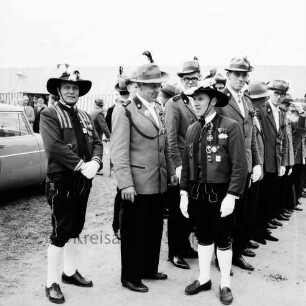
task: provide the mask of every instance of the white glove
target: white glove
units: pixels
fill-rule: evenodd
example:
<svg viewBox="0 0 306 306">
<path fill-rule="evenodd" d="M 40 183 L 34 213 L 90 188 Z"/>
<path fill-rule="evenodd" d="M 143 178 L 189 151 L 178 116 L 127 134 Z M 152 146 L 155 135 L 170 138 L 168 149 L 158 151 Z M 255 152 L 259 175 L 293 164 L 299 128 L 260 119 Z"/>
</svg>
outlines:
<svg viewBox="0 0 306 306">
<path fill-rule="evenodd" d="M 252 181 L 255 182 L 259 180 L 262 174 L 262 172 L 261 165 L 257 165 L 253 167 Z"/>
<path fill-rule="evenodd" d="M 234 211 L 236 197 L 230 194 L 227 194 L 225 198 L 223 200 L 221 204 L 220 213 L 221 211 L 221 217 L 225 217 L 233 213 L 233 209 Z"/>
<path fill-rule="evenodd" d="M 189 218 L 188 209 L 188 196 L 187 191 L 186 193 L 182 193 L 181 195 L 180 204 L 180 209 L 182 213 L 185 216 L 183 217 Z"/>
<path fill-rule="evenodd" d="M 81 168 L 81 172 L 86 178 L 91 179 L 95 176 L 100 166 L 98 162 L 94 160 L 83 164 Z"/>
<path fill-rule="evenodd" d="M 290 168 L 287 175 L 290 176 L 292 173 L 292 168 Z"/>
<path fill-rule="evenodd" d="M 180 182 L 181 176 L 182 166 L 180 166 L 176 168 L 176 175 L 178 179 L 179 184 Z"/>
<path fill-rule="evenodd" d="M 285 166 L 281 166 L 279 171 L 278 176 L 280 176 L 280 177 L 284 175 L 286 170 Z"/>
</svg>

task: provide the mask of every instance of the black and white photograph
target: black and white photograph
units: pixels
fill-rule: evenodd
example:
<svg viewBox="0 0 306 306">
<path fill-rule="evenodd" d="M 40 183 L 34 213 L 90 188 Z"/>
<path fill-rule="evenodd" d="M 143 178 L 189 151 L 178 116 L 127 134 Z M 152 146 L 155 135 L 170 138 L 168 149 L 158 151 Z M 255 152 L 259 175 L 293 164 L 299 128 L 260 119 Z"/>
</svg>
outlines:
<svg viewBox="0 0 306 306">
<path fill-rule="evenodd" d="M 0 2 L 0 306 L 102 305 L 151 306 L 229 305 L 244 306 L 306 306 L 306 4 L 303 0 L 282 1 L 270 0 L 188 0 L 65 0 L 14 0 Z"/>
</svg>

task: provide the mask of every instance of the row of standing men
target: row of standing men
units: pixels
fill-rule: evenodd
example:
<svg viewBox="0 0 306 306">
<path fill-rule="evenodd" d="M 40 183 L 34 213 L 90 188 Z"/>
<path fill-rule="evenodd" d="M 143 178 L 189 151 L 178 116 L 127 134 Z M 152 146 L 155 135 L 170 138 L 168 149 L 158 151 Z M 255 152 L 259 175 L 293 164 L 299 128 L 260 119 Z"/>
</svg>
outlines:
<svg viewBox="0 0 306 306">
<path fill-rule="evenodd" d="M 192 294 L 211 289 L 210 265 L 215 243 L 221 273 L 220 290 L 220 301 L 226 305 L 233 301 L 230 283 L 230 276 L 233 250 L 233 263 L 242 268 L 251 269 L 242 257 L 249 246 L 256 247 L 255 243 L 250 241 L 251 236 L 246 237 L 246 227 L 250 224 L 245 218 L 251 215 L 254 220 L 263 220 L 249 212 L 250 208 L 256 207 L 257 216 L 261 213 L 265 216 L 262 230 L 257 232 L 258 238 L 270 239 L 266 230 L 274 219 L 275 213 L 281 212 L 275 201 L 268 212 L 265 205 L 257 204 L 249 205 L 248 194 L 253 187 L 255 194 L 261 194 L 253 186 L 268 173 L 267 163 L 270 149 L 263 145 L 273 143 L 271 151 L 275 152 L 275 168 L 272 172 L 271 185 L 275 188 L 277 178 L 284 173 L 285 160 L 289 151 L 283 121 L 283 111 L 273 112 L 269 101 L 253 107 L 250 97 L 241 92 L 252 68 L 246 58 L 234 58 L 227 68 L 227 79 L 223 92 L 216 90 L 222 84 L 215 81 L 208 85 L 200 83 L 200 67 L 197 60 L 185 62 L 179 74 L 184 89 L 179 94 L 173 86 L 165 83 L 167 76 L 155 63 L 140 66 L 132 77 L 120 77 L 116 87 L 122 101 L 109 111 L 105 121 L 111 121 L 111 154 L 118 190 L 116 197 L 113 229 L 121 239 L 121 284 L 133 291 L 148 292 L 148 287 L 142 283 L 143 279 L 166 279 L 167 275 L 158 271 L 159 256 L 162 233 L 165 195 L 168 191 L 169 214 L 168 220 L 169 260 L 176 267 L 188 269 L 189 265 L 183 258 L 199 256 L 200 277 L 185 289 L 185 294 Z M 59 96 L 60 101 L 42 111 L 40 126 L 48 160 L 46 195 L 52 211 L 52 226 L 51 243 L 48 249 L 48 272 L 46 294 L 51 302 L 61 303 L 65 301 L 59 285 L 60 260 L 64 259 L 63 282 L 85 287 L 92 287 L 92 282 L 84 278 L 76 269 L 75 243 L 70 238 L 77 238 L 84 225 L 87 201 L 93 177 L 102 166 L 102 145 L 92 119 L 87 113 L 79 110 L 76 106 L 79 96 L 83 96 L 90 90 L 91 82 L 80 78 L 78 73 L 65 73 L 59 78 L 48 79 L 47 88 L 50 94 Z M 274 97 L 281 98 L 288 89 L 283 82 L 275 81 L 270 84 L 270 101 Z M 269 133 L 265 141 L 264 113 L 259 116 L 257 109 L 261 112 L 270 105 L 266 120 L 275 125 L 274 138 Z M 193 228 L 199 244 L 197 253 L 191 246 L 188 238 Z M 263 141 L 259 150 L 259 134 L 255 132 L 256 117 Z M 260 83 L 255 86 L 253 98 L 264 98 L 258 94 L 258 86 L 265 87 Z M 281 151 L 282 159 L 276 153 Z M 300 174 L 305 172 L 299 167 Z M 291 207 L 295 208 L 296 200 Z"/>
</svg>

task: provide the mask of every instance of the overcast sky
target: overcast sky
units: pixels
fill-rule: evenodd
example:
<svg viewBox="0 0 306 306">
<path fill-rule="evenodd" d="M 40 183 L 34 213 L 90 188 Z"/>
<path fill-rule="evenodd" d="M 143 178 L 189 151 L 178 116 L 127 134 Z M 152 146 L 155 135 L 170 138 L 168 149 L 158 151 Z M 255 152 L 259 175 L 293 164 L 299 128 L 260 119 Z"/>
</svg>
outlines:
<svg viewBox="0 0 306 306">
<path fill-rule="evenodd" d="M 199 58 L 201 65 L 227 64 L 232 57 L 239 55 L 247 55 L 253 65 L 306 65 L 306 31 L 305 27 L 306 7 L 304 0 L 277 1 L 273 0 L 187 0 L 183 1 L 151 0 L 54 0 L 50 1 L 38 0 L 0 0 L 0 7 L 0 67 L 53 67 L 59 63 L 69 63 L 76 66 L 137 65 L 144 50 L 150 50 L 156 62 L 162 65 L 180 65 L 183 61 L 191 59 L 195 55 Z"/>
</svg>

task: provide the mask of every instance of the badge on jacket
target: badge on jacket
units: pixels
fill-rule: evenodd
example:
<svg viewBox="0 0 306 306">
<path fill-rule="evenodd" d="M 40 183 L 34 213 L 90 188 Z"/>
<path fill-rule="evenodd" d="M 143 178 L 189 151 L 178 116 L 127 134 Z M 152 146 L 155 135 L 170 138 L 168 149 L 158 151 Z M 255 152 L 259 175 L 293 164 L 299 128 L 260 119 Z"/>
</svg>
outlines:
<svg viewBox="0 0 306 306">
<path fill-rule="evenodd" d="M 221 139 L 226 139 L 228 138 L 228 134 L 226 133 L 228 133 L 227 129 L 222 128 L 218 128 L 218 133 L 219 131 L 218 138 Z"/>
</svg>

